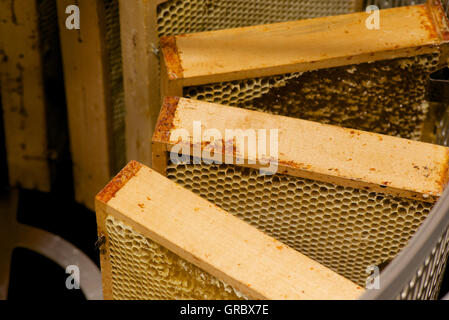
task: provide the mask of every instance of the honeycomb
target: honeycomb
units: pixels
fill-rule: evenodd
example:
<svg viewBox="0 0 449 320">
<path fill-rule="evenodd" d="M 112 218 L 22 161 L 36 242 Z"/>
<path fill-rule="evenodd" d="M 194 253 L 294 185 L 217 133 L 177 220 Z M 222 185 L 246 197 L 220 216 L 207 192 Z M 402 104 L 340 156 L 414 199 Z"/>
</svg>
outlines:
<svg viewBox="0 0 449 320">
<path fill-rule="evenodd" d="M 411 5 L 422 4 L 426 2 L 426 0 L 369 0 L 367 1 L 366 2 L 366 6 L 371 5 L 375 5 L 381 9 L 403 6 Z"/>
<path fill-rule="evenodd" d="M 345 127 L 417 140 L 421 138 L 423 124 L 428 116 L 429 106 L 425 100 L 428 76 L 437 68 L 439 53 L 433 53 L 419 56 L 346 66 L 278 76 L 210 84 L 199 86 L 185 87 L 183 95 L 188 98 L 239 107 Z"/>
<path fill-rule="evenodd" d="M 354 1 L 350 0 L 254 0 L 250 1 L 232 0 L 170 0 L 159 5 L 157 11 L 157 19 L 159 36 L 173 35 L 240 27 L 288 21 L 349 13 L 354 11 Z"/>
<path fill-rule="evenodd" d="M 110 100 L 111 128 L 111 139 L 113 156 L 111 165 L 113 172 L 110 174 L 115 174 L 126 165 L 125 128 L 125 114 L 124 91 L 122 63 L 121 48 L 120 26 L 119 19 L 119 0 L 104 0 L 106 35 L 105 33 L 108 72 L 107 77 L 109 91 L 107 95 Z"/>
<path fill-rule="evenodd" d="M 377 265 L 392 259 L 405 245 L 430 212 L 432 204 L 346 187 L 285 175 L 259 175 L 259 170 L 230 165 L 180 164 L 169 163 L 165 172 L 169 179 L 190 190 L 287 245 L 297 250 L 363 287 L 367 277 L 366 270 L 368 266 Z"/>
<path fill-rule="evenodd" d="M 202 300 L 243 300 L 247 298 L 237 290 L 207 273 L 151 240 L 145 237 L 120 221 L 109 215 L 106 219 L 106 227 L 108 235 L 109 255 L 112 271 L 112 291 L 114 300 Z"/>
</svg>

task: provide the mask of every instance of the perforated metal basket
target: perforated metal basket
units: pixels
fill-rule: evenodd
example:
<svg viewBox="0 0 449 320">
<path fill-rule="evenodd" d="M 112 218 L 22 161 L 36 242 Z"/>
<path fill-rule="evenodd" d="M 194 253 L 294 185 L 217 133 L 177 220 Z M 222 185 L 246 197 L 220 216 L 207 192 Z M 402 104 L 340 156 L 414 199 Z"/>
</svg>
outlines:
<svg viewBox="0 0 449 320">
<path fill-rule="evenodd" d="M 380 277 L 380 289 L 367 291 L 361 299 L 434 299 L 438 297 L 447 264 L 449 252 L 449 188 L 443 194 L 426 219 L 407 245 L 385 270 Z M 435 108 L 439 109 L 439 116 L 435 125 L 436 137 L 436 143 L 447 146 L 449 145 L 448 135 L 449 125 L 448 105 L 449 89 L 449 68 L 444 68 L 430 75 L 428 98 Z"/>
<path fill-rule="evenodd" d="M 380 277 L 380 290 L 368 290 L 361 298 L 366 300 L 377 299 L 399 299 L 403 300 L 416 299 L 437 299 L 439 292 L 441 283 L 447 263 L 449 251 L 449 189 L 447 189 L 428 217 L 406 247 L 401 252 L 384 271 Z"/>
<path fill-rule="evenodd" d="M 381 275 L 381 285 L 379 290 L 369 290 L 361 299 L 437 299 L 439 292 L 441 283 L 447 263 L 449 251 L 449 190 L 446 190 L 425 221 L 410 241 L 409 243 L 384 271 Z M 381 8 L 419 4 L 425 3 L 425 0 L 367 0 L 366 5 L 375 5 Z M 437 140 L 440 144 L 448 145 L 446 135 L 448 128 L 447 118 L 444 113 L 440 123 L 440 131 Z M 444 298 L 449 299 L 449 295 Z"/>
</svg>

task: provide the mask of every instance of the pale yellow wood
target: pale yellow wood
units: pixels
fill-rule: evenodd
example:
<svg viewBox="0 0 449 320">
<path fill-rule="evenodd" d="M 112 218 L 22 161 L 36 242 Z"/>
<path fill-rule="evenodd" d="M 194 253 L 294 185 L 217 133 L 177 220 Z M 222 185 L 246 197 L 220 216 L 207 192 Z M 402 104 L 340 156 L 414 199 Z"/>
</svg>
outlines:
<svg viewBox="0 0 449 320">
<path fill-rule="evenodd" d="M 11 1 L 7 0 L 0 0 L 0 82 L 5 130 L 8 168 L 10 185 L 43 191 L 50 191 L 51 185 L 47 139 L 46 108 L 44 92 L 42 62 L 41 57 L 37 6 L 34 0 Z"/>
<path fill-rule="evenodd" d="M 101 22 L 102 8 L 102 0 L 78 0 L 80 10 L 81 22 L 81 30 L 68 30 L 65 25 L 66 20 L 68 16 L 65 12 L 67 6 L 74 3 L 70 0 L 58 0 L 58 11 L 64 69 L 72 159 L 75 184 L 75 195 L 77 200 L 93 210 L 95 195 L 111 177 L 110 140 L 108 125 L 108 119 L 110 115 L 108 108 L 108 92 L 106 74 L 104 32 Z"/>
<path fill-rule="evenodd" d="M 254 299 L 355 299 L 363 292 L 362 288 L 318 263 L 265 234 L 189 191 L 180 187 L 147 167 L 143 166 L 120 188 L 114 191 L 114 195 L 110 200 L 101 196 L 97 197 L 98 207 L 103 218 L 112 215 L 137 231 L 188 261 Z M 114 181 L 104 189 L 114 188 Z M 182 201 L 167 201 L 168 198 L 177 199 Z"/>
<path fill-rule="evenodd" d="M 167 154 L 167 147 L 165 144 L 157 142 L 158 141 L 153 141 L 152 146 L 152 168 L 156 171 L 164 175 L 165 175 L 165 171 L 167 164 L 168 159 Z"/>
<path fill-rule="evenodd" d="M 122 47 L 125 98 L 126 110 L 126 149 L 128 159 L 140 161 L 151 166 L 151 143 L 148 137 L 152 134 L 160 107 L 159 90 L 159 61 L 157 52 L 153 52 L 159 47 L 159 41 L 157 33 L 157 5 L 163 1 L 138 1 L 120 0 L 120 16 Z"/>
<path fill-rule="evenodd" d="M 163 106 L 160 119 L 153 137 L 153 145 L 161 145 L 152 157 L 160 156 L 178 142 L 192 145 L 193 121 L 201 121 L 202 133 L 209 129 L 217 129 L 225 139 L 225 130 L 234 129 L 246 130 L 251 129 L 279 129 L 278 150 L 278 173 L 285 173 L 290 175 L 359 188 L 367 188 L 376 192 L 389 193 L 403 197 L 433 202 L 441 195 L 448 180 L 449 149 L 441 146 L 383 135 L 322 124 L 314 122 L 264 113 L 181 98 L 177 104 L 167 103 Z M 188 140 L 170 140 L 171 132 L 178 129 L 185 129 L 189 134 Z M 247 150 L 237 144 L 232 151 L 247 158 Z M 164 174 L 166 163 L 159 163 L 155 170 Z M 200 146 L 205 149 L 206 142 Z M 254 167 L 264 167 L 259 164 Z M 179 138 L 174 136 L 171 139 Z"/>
<path fill-rule="evenodd" d="M 424 5 L 419 5 L 381 10 L 380 17 L 381 24 L 379 30 L 367 30 L 366 21 L 369 15 L 364 12 L 336 16 L 273 24 L 174 36 L 175 49 L 168 47 L 162 48 L 163 57 L 168 66 L 165 71 L 172 81 L 179 81 L 185 86 L 258 77 L 295 72 L 411 56 L 438 51 L 441 44 L 446 43 L 444 32 L 440 34 L 440 26 L 432 17 L 433 13 L 442 14 L 437 9 Z M 174 50 L 178 56 L 175 60 L 173 54 Z"/>
</svg>

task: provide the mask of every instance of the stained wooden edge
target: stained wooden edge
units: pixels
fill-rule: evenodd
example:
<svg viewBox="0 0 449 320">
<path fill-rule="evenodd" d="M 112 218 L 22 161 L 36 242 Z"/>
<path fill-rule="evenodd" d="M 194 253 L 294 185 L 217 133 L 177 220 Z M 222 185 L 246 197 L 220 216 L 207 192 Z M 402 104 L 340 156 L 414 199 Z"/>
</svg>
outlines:
<svg viewBox="0 0 449 320">
<path fill-rule="evenodd" d="M 174 122 L 175 114 L 179 103 L 180 97 L 165 97 L 151 141 L 152 149 L 152 168 L 157 172 L 165 176 L 165 172 L 167 163 L 166 151 L 165 149 L 170 138 L 171 130 L 175 128 Z"/>
<path fill-rule="evenodd" d="M 276 164 L 278 168 L 276 173 L 278 174 L 329 183 L 344 187 L 348 187 L 369 192 L 373 192 L 430 203 L 436 203 L 445 189 L 449 181 L 449 173 L 448 166 L 444 165 L 439 174 L 438 189 L 437 193 L 431 191 L 425 192 L 421 192 L 410 190 L 406 190 L 391 186 L 389 181 L 378 184 L 344 176 L 333 175 L 334 171 L 327 175 L 320 173 L 311 171 L 309 167 L 301 163 L 279 159 Z M 154 142 L 153 153 L 153 161 L 155 165 L 153 169 L 161 174 L 166 175 L 166 171 L 169 152 L 176 144 L 168 142 Z M 201 150 L 198 152 L 208 151 L 211 145 L 201 144 L 196 144 L 189 142 L 181 142 L 177 144 L 184 144 L 187 146 L 182 150 L 190 150 L 190 155 L 194 154 L 194 150 Z M 231 148 L 224 148 L 220 155 L 224 159 L 228 156 L 232 157 L 234 163 L 242 157 L 237 153 L 235 142 Z M 258 164 L 249 164 L 247 158 L 244 158 L 244 163 L 234 164 L 237 166 L 261 170 L 265 167 Z M 449 151 L 446 157 L 446 162 L 449 162 Z M 156 163 L 155 159 L 162 159 Z M 223 141 L 223 145 L 227 142 Z M 214 159 L 207 159 L 212 161 Z"/>
<path fill-rule="evenodd" d="M 163 105 L 162 105 L 155 129 L 152 140 L 154 142 L 165 142 L 169 141 L 169 136 L 171 131 L 174 127 L 174 122 L 175 114 L 179 103 L 180 97 L 164 97 Z"/>
<path fill-rule="evenodd" d="M 107 216 L 106 209 L 108 201 L 112 199 L 119 190 L 124 187 L 129 180 L 136 175 L 138 171 L 142 168 L 142 164 L 136 161 L 131 161 L 104 187 L 96 197 L 95 206 L 98 239 L 104 239 L 104 244 L 99 248 L 103 290 L 103 296 L 105 300 L 113 300 L 112 279 L 112 267 L 109 259 L 110 255 L 109 250 L 109 242 L 105 222 Z"/>
<path fill-rule="evenodd" d="M 130 161 L 96 196 L 96 200 L 101 202 L 106 203 L 115 196 L 116 193 L 140 170 L 143 165 L 136 161 Z"/>
<path fill-rule="evenodd" d="M 439 175 L 440 179 L 439 178 L 438 184 L 440 188 L 440 195 L 442 195 L 445 189 L 448 185 L 449 181 L 449 149 L 446 153 L 445 157 L 445 161 L 444 165 L 443 165 Z"/>
<path fill-rule="evenodd" d="M 448 19 L 439 0 L 429 0 L 427 4 L 415 5 L 412 7 L 421 7 L 424 9 L 422 15 L 425 16 L 428 23 L 422 23 L 421 27 L 427 31 L 432 39 L 435 39 L 435 43 L 418 45 L 415 47 L 411 47 L 379 50 L 374 53 L 348 53 L 345 57 L 323 58 L 297 63 L 293 63 L 285 65 L 261 65 L 260 68 L 254 68 L 216 72 L 216 70 L 207 73 L 192 75 L 185 75 L 182 58 L 181 59 L 182 51 L 177 44 L 177 40 L 193 34 L 188 35 L 184 34 L 166 37 L 162 38 L 160 43 L 162 55 L 161 59 L 166 64 L 166 68 L 163 72 L 167 77 L 169 82 L 182 80 L 183 86 L 191 86 L 202 85 L 207 83 L 224 82 L 249 78 L 262 77 L 288 73 L 299 72 L 336 67 L 351 64 L 357 64 L 390 59 L 409 57 L 418 54 L 425 54 L 439 51 L 443 53 L 449 51 L 447 44 L 449 44 L 449 24 Z M 312 19 L 332 19 L 332 17 L 320 17 Z M 364 14 L 360 10 L 351 14 Z M 250 26 L 245 28 L 252 28 L 261 26 Z M 212 32 L 222 32 L 225 30 L 217 30 Z M 400 8 L 391 8 L 386 10 L 394 10 Z M 291 23 L 292 21 L 283 23 Z"/>
<path fill-rule="evenodd" d="M 449 149 L 446 148 L 445 154 L 437 178 L 437 190 L 425 190 L 419 191 L 408 189 L 400 189 L 391 185 L 391 182 L 386 180 L 380 184 L 349 177 L 341 176 L 336 172 L 331 171 L 327 174 L 312 171 L 310 167 L 302 163 L 298 163 L 293 161 L 285 161 L 282 157 L 277 160 L 276 164 L 278 169 L 277 173 L 287 175 L 324 182 L 357 189 L 385 194 L 431 203 L 435 203 L 439 198 L 445 189 L 449 182 Z M 167 159 L 167 153 L 176 145 L 183 145 L 186 147 L 181 150 L 190 150 L 190 155 L 196 154 L 194 150 L 200 150 L 201 154 L 211 148 L 215 148 L 215 146 L 207 142 L 195 143 L 191 141 L 179 141 L 177 144 L 170 140 L 170 135 L 176 128 L 174 121 L 176 110 L 181 99 L 177 97 L 166 97 L 164 104 L 162 107 L 160 118 L 155 129 L 155 133 L 152 140 L 153 148 L 153 169 L 163 175 L 166 175 Z M 226 156 L 231 156 L 235 164 L 237 158 L 243 159 L 245 163 L 236 165 L 244 167 L 259 169 L 263 169 L 263 166 L 259 164 L 250 164 L 246 155 L 242 156 L 238 150 L 235 141 L 226 141 L 223 139 L 221 144 L 222 148 L 220 154 L 224 160 Z M 341 128 L 352 135 L 356 135 L 363 131 L 347 128 Z"/>
<path fill-rule="evenodd" d="M 177 46 L 176 41 L 176 36 L 165 36 L 160 38 L 160 42 L 161 52 L 162 53 L 166 68 L 166 72 L 169 80 L 175 80 L 184 78 L 182 65 L 181 60 Z"/>
<path fill-rule="evenodd" d="M 435 30 L 434 30 L 438 35 L 442 41 L 447 42 L 449 41 L 449 20 L 447 16 L 440 0 L 428 0 L 426 3 L 430 17 L 434 24 L 433 26 Z"/>
</svg>

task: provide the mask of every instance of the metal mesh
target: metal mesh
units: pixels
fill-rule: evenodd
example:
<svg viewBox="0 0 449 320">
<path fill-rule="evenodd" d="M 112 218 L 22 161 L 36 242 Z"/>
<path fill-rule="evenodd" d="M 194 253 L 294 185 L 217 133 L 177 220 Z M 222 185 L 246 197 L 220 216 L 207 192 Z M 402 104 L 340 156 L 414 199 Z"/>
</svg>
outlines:
<svg viewBox="0 0 449 320">
<path fill-rule="evenodd" d="M 407 246 L 400 254 L 385 270 L 381 275 L 380 282 L 381 286 L 380 290 L 371 290 L 366 292 L 362 299 L 397 299 L 401 300 L 412 299 L 436 299 L 439 293 L 441 282 L 443 278 L 449 255 L 449 189 L 447 189 L 426 220 Z"/>
<path fill-rule="evenodd" d="M 108 60 L 108 65 L 109 95 L 112 117 L 112 123 L 110 127 L 112 131 L 111 135 L 112 137 L 112 174 L 116 173 L 126 165 L 126 152 L 125 129 L 125 114 L 124 91 L 122 63 L 121 48 L 120 26 L 119 17 L 119 4 L 118 0 L 104 0 L 105 12 L 106 36 L 106 45 Z"/>
<path fill-rule="evenodd" d="M 171 0 L 158 5 L 158 31 L 160 36 L 172 35 L 214 30 L 280 22 L 326 16 L 342 14 L 354 11 L 355 5 L 355 0 L 254 0 L 250 1 L 232 0 Z"/>
<path fill-rule="evenodd" d="M 440 284 L 445 270 L 449 253 L 449 228 L 439 239 L 429 255 L 425 260 L 408 284 L 401 292 L 397 298 L 404 300 L 418 299 L 420 300 L 435 299 L 438 297 Z"/>
</svg>

